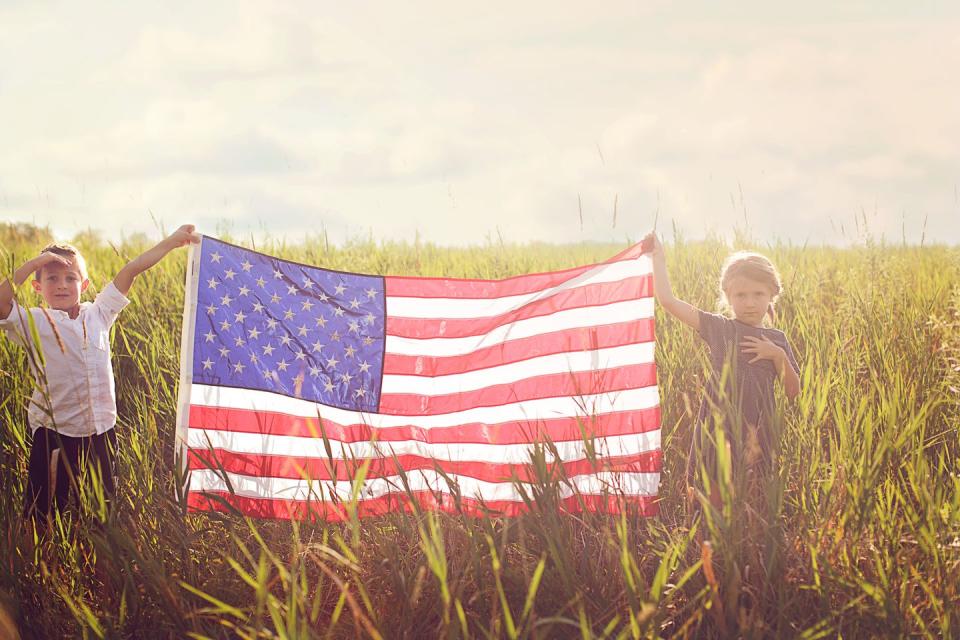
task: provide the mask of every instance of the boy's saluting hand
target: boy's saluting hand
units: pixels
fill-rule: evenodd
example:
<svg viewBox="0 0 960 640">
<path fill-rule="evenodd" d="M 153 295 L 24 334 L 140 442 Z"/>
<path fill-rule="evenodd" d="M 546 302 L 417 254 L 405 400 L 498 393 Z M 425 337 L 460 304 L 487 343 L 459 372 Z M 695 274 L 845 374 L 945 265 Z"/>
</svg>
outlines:
<svg viewBox="0 0 960 640">
<path fill-rule="evenodd" d="M 72 261 L 68 257 L 59 255 L 50 251 L 45 251 L 38 256 L 32 259 L 30 263 L 34 271 L 44 266 L 53 262 L 58 262 L 66 266 L 72 266 Z"/>
<path fill-rule="evenodd" d="M 194 243 L 199 243 L 201 239 L 200 235 L 195 233 L 195 226 L 188 224 L 180 227 L 169 236 L 155 246 L 129 262 L 117 275 L 113 280 L 114 284 L 123 295 L 127 294 L 134 280 L 138 275 L 152 267 L 168 253 L 174 249 Z"/>
</svg>

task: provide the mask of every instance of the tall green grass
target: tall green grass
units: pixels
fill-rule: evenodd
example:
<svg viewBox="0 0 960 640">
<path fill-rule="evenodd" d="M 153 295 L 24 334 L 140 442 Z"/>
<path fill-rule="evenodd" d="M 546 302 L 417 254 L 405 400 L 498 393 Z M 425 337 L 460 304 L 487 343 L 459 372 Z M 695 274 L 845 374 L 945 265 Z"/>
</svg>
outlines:
<svg viewBox="0 0 960 640">
<path fill-rule="evenodd" d="M 654 637 L 957 637 L 960 627 L 960 249 L 891 245 L 868 241 L 847 249 L 758 245 L 740 234 L 732 247 L 717 241 L 668 243 L 668 265 L 676 294 L 705 309 L 715 308 L 717 270 L 731 248 L 758 248 L 778 265 L 786 283 L 777 318 L 801 359 L 803 391 L 795 403 L 783 406 L 779 462 L 762 487 L 744 486 L 734 468 L 721 485 L 722 505 L 694 509 L 685 490 L 684 469 L 705 366 L 703 347 L 691 330 L 658 314 L 657 362 L 662 396 L 664 467 L 660 517 L 559 513 L 553 506 L 563 479 L 548 475 L 544 458 L 532 460 L 543 480 L 530 490 L 531 513 L 508 520 L 416 511 L 342 523 L 252 521 L 234 514 L 186 514 L 177 499 L 174 430 L 184 272 L 184 255 L 173 255 L 138 280 L 112 337 L 119 409 L 119 502 L 109 520 L 96 490 L 85 491 L 81 506 L 39 534 L 26 527 L 20 514 L 29 440 L 24 408 L 32 389 L 24 351 L 0 341 L 0 532 L 0 633 L 16 624 L 22 637 L 408 637 L 536 637 L 631 638 Z M 490 278 L 562 268 L 607 258 L 623 247 L 489 244 L 462 250 L 423 244 L 357 241 L 333 247 L 321 238 L 260 248 L 296 260 L 360 272 Z M 137 238 L 113 249 L 89 234 L 81 239 L 95 287 L 103 287 L 126 261 L 147 247 Z M 44 236 L 6 227 L 2 236 L 4 275 L 36 251 Z M 19 292 L 24 303 L 37 303 L 26 287 Z"/>
</svg>

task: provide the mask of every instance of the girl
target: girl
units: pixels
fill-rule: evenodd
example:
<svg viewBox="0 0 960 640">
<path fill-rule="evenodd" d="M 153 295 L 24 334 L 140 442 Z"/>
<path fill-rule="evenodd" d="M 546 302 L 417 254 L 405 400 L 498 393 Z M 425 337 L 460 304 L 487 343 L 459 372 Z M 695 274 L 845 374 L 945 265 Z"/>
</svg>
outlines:
<svg viewBox="0 0 960 640">
<path fill-rule="evenodd" d="M 733 319 L 704 311 L 674 297 L 667 273 L 663 248 L 655 232 L 644 238 L 644 246 L 652 246 L 655 298 L 667 312 L 697 330 L 708 346 L 712 366 L 696 422 L 687 471 L 687 483 L 692 483 L 701 464 L 711 478 L 716 478 L 715 431 L 718 426 L 728 442 L 733 469 L 743 468 L 754 478 L 764 475 L 772 462 L 775 441 L 772 422 L 774 406 L 774 382 L 781 379 L 787 397 L 792 401 L 800 392 L 799 368 L 783 331 L 764 326 L 765 315 L 774 320 L 774 304 L 781 291 L 780 278 L 773 264 L 764 256 L 749 252 L 739 252 L 730 256 L 724 265 L 719 282 L 722 305 L 732 310 Z M 718 482 L 710 481 L 710 501 L 719 507 Z M 725 416 L 715 425 L 714 415 Z"/>
</svg>

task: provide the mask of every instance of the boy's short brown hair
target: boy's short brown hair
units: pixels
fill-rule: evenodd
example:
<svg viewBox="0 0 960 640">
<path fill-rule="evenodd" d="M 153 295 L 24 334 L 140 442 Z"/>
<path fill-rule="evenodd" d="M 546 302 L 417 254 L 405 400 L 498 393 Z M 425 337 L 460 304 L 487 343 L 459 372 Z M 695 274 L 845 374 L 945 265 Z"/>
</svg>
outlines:
<svg viewBox="0 0 960 640">
<path fill-rule="evenodd" d="M 41 250 L 40 254 L 47 252 L 53 253 L 65 257 L 74 258 L 80 271 L 81 275 L 84 280 L 88 279 L 85 259 L 78 249 L 71 244 L 58 242 L 54 242 L 49 244 Z M 38 282 L 41 278 L 42 272 L 42 267 L 36 271 L 35 278 Z"/>
</svg>

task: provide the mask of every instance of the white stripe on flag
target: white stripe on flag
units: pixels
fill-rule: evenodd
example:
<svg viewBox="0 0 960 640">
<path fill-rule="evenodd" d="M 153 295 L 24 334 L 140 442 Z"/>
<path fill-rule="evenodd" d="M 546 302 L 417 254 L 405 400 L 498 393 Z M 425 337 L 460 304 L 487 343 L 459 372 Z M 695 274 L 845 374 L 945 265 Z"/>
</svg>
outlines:
<svg viewBox="0 0 960 640">
<path fill-rule="evenodd" d="M 536 422 L 542 420 L 567 417 L 590 417 L 610 412 L 633 411 L 656 407 L 659 402 L 658 390 L 656 386 L 577 397 L 561 397 L 530 400 L 489 407 L 480 407 L 444 414 L 421 416 L 388 415 L 346 410 L 269 392 L 237 388 L 209 386 L 194 383 L 191 388 L 191 405 L 280 413 L 295 416 L 327 420 L 340 425 L 364 424 L 374 428 L 404 427 L 413 424 L 422 429 L 454 427 L 471 423 L 495 424 L 514 421 Z"/>
<path fill-rule="evenodd" d="M 385 352 L 401 355 L 424 356 L 451 356 L 467 354 L 475 350 L 504 342 L 567 329 L 596 327 L 601 320 L 603 325 L 654 317 L 654 302 L 652 297 L 623 302 L 565 310 L 548 315 L 525 319 L 500 326 L 481 336 L 470 336 L 458 338 L 439 338 L 417 339 L 386 335 Z M 387 309 L 389 313 L 394 314 L 388 300 Z"/>
<path fill-rule="evenodd" d="M 497 464 L 529 464 L 536 448 L 534 444 L 510 445 L 467 443 L 429 443 L 417 440 L 378 442 L 365 441 L 346 443 L 329 439 L 333 460 L 352 460 L 410 455 L 454 462 L 487 462 Z M 194 450 L 222 449 L 241 454 L 301 457 L 329 460 L 323 438 L 257 434 L 225 430 L 191 428 L 188 445 Z M 552 444 L 560 458 L 555 460 L 552 448 L 547 451 L 548 462 L 567 462 L 588 459 L 587 445 L 598 458 L 628 456 L 657 450 L 660 446 L 660 430 L 641 433 L 593 438 L 586 443 L 582 440 L 556 442 Z"/>
<path fill-rule="evenodd" d="M 244 497 L 295 500 L 328 500 L 331 490 L 340 500 L 350 500 L 354 484 L 350 481 L 309 481 L 297 479 L 258 477 L 225 472 L 235 493 Z M 607 492 L 638 496 L 656 496 L 660 473 L 596 472 L 571 477 L 569 481 L 582 495 L 599 495 Z M 513 482 L 490 482 L 453 474 L 448 474 L 463 496 L 491 501 L 522 501 L 521 493 Z M 449 494 L 451 490 L 447 480 L 433 469 L 408 471 L 406 481 L 412 491 L 429 490 Z M 367 479 L 360 490 L 360 500 L 379 497 L 391 493 L 404 493 L 404 484 L 399 475 Z M 199 469 L 191 471 L 190 492 L 207 491 L 230 492 L 220 470 Z M 574 495 L 574 489 L 564 483 L 556 489 L 561 498 Z"/>
<path fill-rule="evenodd" d="M 384 375 L 381 394 L 406 393 L 433 396 L 481 389 L 492 385 L 505 384 L 544 375 L 603 370 L 612 368 L 654 362 L 654 342 L 648 342 L 595 350 L 553 354 L 464 373 L 432 377 L 409 375 Z"/>
<path fill-rule="evenodd" d="M 391 316 L 410 318 L 448 318 L 480 318 L 494 316 L 521 307 L 526 304 L 551 297 L 560 292 L 592 284 L 619 282 L 627 278 L 646 275 L 652 272 L 651 260 L 646 256 L 636 259 L 601 265 L 560 285 L 532 293 L 494 298 L 436 298 L 387 296 L 387 307 Z"/>
</svg>

